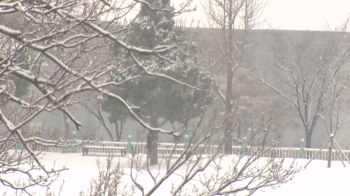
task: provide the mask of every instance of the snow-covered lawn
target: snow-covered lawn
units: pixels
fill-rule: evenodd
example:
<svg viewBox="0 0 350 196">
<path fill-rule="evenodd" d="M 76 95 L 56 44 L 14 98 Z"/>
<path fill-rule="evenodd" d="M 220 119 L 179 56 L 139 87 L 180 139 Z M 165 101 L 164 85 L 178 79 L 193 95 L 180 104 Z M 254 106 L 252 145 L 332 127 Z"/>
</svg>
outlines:
<svg viewBox="0 0 350 196">
<path fill-rule="evenodd" d="M 290 183 L 284 184 L 275 189 L 267 188 L 257 192 L 253 195 L 260 196 L 267 196 L 296 195 L 301 196 L 305 195 L 310 196 L 335 195 L 339 196 L 344 195 L 349 195 L 347 186 L 350 186 L 350 167 L 344 168 L 341 162 L 333 162 L 331 170 L 326 168 L 326 161 L 312 161 L 304 172 L 302 171 L 297 174 Z M 96 156 L 83 156 L 80 154 L 70 154 L 46 153 L 41 156 L 41 160 L 44 165 L 49 166 L 55 165 L 56 168 L 66 166 L 70 169 L 62 173 L 59 181 L 55 182 L 51 187 L 52 190 L 59 190 L 64 178 L 64 185 L 61 195 L 65 196 L 66 195 L 78 195 L 80 191 L 85 191 L 89 189 L 91 179 L 97 175 L 98 171 L 96 164 Z M 173 183 L 180 183 L 181 177 L 173 176 L 163 184 L 153 195 L 170 195 L 170 188 Z M 145 170 L 144 174 L 139 175 L 138 180 L 146 189 L 152 187 L 152 180 Z M 127 157 L 117 157 L 113 160 L 115 164 L 120 161 L 121 166 L 125 168 L 125 172 L 130 171 Z M 151 168 L 152 172 L 159 172 L 161 177 L 165 172 L 165 163 L 162 163 L 160 167 L 154 166 Z M 0 196 L 6 191 L 6 195 L 15 195 L 12 191 L 0 185 Z M 230 159 L 234 158 L 234 156 L 226 157 L 222 163 L 223 167 L 228 166 Z M 44 189 L 37 188 L 35 191 L 36 195 L 44 195 L 45 191 Z M 302 166 L 306 164 L 309 160 L 297 160 L 297 165 Z M 126 184 L 131 181 L 127 175 L 121 180 Z M 102 164 L 105 165 L 107 156 L 99 157 Z M 292 160 L 284 160 L 287 163 Z M 186 171 L 184 167 L 182 171 Z"/>
<path fill-rule="evenodd" d="M 308 166 L 306 170 L 299 172 L 291 182 L 286 184 L 281 185 L 280 187 L 274 190 L 266 189 L 265 192 L 261 191 L 254 195 L 259 196 L 299 196 L 346 196 L 350 195 L 350 167 L 347 162 L 345 168 L 341 162 L 332 162 L 332 168 L 327 168 L 327 161 L 313 160 Z M 299 164 L 305 164 L 309 160 L 298 160 Z"/>
</svg>

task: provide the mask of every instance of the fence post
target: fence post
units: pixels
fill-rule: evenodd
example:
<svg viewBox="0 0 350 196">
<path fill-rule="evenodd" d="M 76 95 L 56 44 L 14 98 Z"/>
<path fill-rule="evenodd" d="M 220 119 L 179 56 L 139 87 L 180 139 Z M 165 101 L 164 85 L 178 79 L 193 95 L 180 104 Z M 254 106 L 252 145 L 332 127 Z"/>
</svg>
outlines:
<svg viewBox="0 0 350 196">
<path fill-rule="evenodd" d="M 300 158 L 304 159 L 305 157 L 305 144 L 304 139 L 301 139 L 300 148 Z"/>
<path fill-rule="evenodd" d="M 187 149 L 189 144 L 189 139 L 188 135 L 185 135 L 184 138 L 184 148 Z"/>
<path fill-rule="evenodd" d="M 77 153 L 77 146 L 76 143 L 77 145 L 76 136 L 76 131 L 73 131 L 72 136 L 72 153 Z"/>
<path fill-rule="evenodd" d="M 130 134 L 127 139 L 127 143 L 126 152 L 129 154 L 133 154 L 133 149 L 131 141 L 132 140 L 132 136 Z"/>
<path fill-rule="evenodd" d="M 242 141 L 241 153 L 244 154 L 248 153 L 247 152 L 247 146 L 248 144 L 247 139 L 245 136 Z"/>
<path fill-rule="evenodd" d="M 20 140 L 17 140 L 16 145 L 16 150 L 20 150 L 22 148 L 22 144 Z"/>
</svg>

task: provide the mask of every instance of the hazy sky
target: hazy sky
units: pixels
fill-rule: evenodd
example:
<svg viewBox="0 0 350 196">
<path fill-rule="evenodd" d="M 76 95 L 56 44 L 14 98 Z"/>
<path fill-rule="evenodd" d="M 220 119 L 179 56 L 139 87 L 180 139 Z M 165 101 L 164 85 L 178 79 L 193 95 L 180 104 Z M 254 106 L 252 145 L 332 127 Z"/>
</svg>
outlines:
<svg viewBox="0 0 350 196">
<path fill-rule="evenodd" d="M 266 0 L 267 4 L 262 19 L 264 22 L 264 18 L 274 29 L 282 29 L 305 30 L 307 29 L 312 30 L 321 30 L 325 28 L 326 21 L 333 26 L 341 24 L 345 20 L 347 15 L 350 11 L 350 0 Z M 201 20 L 206 19 L 200 3 L 209 0 L 194 0 L 194 4 L 197 4 L 197 11 L 193 17 Z M 266 24 L 260 28 L 272 28 Z"/>
</svg>

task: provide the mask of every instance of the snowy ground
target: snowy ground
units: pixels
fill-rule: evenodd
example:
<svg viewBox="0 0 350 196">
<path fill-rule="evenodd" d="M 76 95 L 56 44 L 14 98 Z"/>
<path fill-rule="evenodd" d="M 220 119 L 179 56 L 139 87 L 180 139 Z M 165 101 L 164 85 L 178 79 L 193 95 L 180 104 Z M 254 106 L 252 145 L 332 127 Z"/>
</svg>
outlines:
<svg viewBox="0 0 350 196">
<path fill-rule="evenodd" d="M 290 183 L 282 185 L 276 189 L 266 188 L 253 194 L 256 196 L 266 196 L 297 195 L 301 196 L 306 195 L 308 196 L 313 195 L 317 196 L 330 195 L 344 196 L 349 195 L 348 190 L 350 175 L 350 166 L 344 168 L 340 162 L 333 162 L 331 170 L 326 168 L 326 161 L 314 161 L 309 164 L 307 170 L 299 172 Z M 60 180 L 53 185 L 50 189 L 58 190 L 64 178 L 64 185 L 61 195 L 78 195 L 81 190 L 86 191 L 89 187 L 91 179 L 96 176 L 98 171 L 96 165 L 96 156 L 83 156 L 80 154 L 65 154 L 47 153 L 41 156 L 42 163 L 48 166 L 55 164 L 58 167 L 67 166 L 69 170 L 62 173 Z M 177 182 L 182 179 L 173 177 L 165 183 L 152 195 L 170 195 L 169 190 L 172 183 Z M 121 165 L 126 168 L 128 167 L 128 158 L 122 157 L 114 158 L 114 163 L 120 161 Z M 145 175 L 140 175 L 139 180 L 147 189 L 151 179 Z M 6 191 L 6 195 L 14 195 L 16 194 L 0 185 L 0 196 Z M 44 195 L 45 190 L 35 189 L 36 195 Z M 306 164 L 309 160 L 298 160 L 297 164 L 301 166 Z M 164 162 L 160 169 L 161 174 L 165 172 Z M 106 156 L 98 158 L 105 164 Z M 158 167 L 154 167 L 151 169 L 158 172 L 159 168 Z M 131 180 L 124 178 L 122 181 L 126 183 Z"/>
</svg>

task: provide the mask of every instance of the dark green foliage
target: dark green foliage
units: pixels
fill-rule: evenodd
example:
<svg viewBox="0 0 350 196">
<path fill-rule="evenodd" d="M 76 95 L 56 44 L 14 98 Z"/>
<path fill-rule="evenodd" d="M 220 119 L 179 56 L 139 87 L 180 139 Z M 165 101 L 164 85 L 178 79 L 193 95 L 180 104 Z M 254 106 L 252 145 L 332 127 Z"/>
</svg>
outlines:
<svg viewBox="0 0 350 196">
<path fill-rule="evenodd" d="M 27 94 L 28 92 L 28 88 L 30 84 L 30 83 L 25 80 L 20 78 L 16 78 L 15 83 L 16 87 L 15 94 L 16 97 L 21 97 Z"/>
<path fill-rule="evenodd" d="M 0 85 L 5 84 L 10 87 L 9 90 L 12 90 L 12 94 L 13 92 L 15 96 L 20 98 L 21 97 L 27 94 L 29 90 L 30 82 L 29 82 L 24 79 L 18 77 L 14 74 L 10 74 L 2 77 L 1 76 Z M 26 51 L 18 51 L 13 59 L 13 61 L 12 63 L 20 67 L 25 70 L 29 70 L 29 66 L 27 62 L 28 59 L 28 55 Z"/>
<path fill-rule="evenodd" d="M 15 78 L 14 80 L 16 88 L 15 89 L 15 96 L 17 97 L 21 97 L 27 94 L 29 90 L 30 82 L 27 81 L 21 78 L 15 76 Z M 26 62 L 28 58 L 29 57 L 25 54 L 24 54 L 19 58 L 18 62 L 20 67 L 26 70 L 30 69 L 29 68 L 29 66 Z"/>
<path fill-rule="evenodd" d="M 110 113 L 110 117 L 108 118 L 109 122 L 116 125 L 117 127 L 119 122 L 125 122 L 125 120 L 129 117 L 129 113 L 122 104 L 118 103 L 116 100 L 112 99 L 107 99 L 106 101 L 102 102 L 102 110 L 106 111 L 106 112 Z"/>
<path fill-rule="evenodd" d="M 152 49 L 158 46 L 167 45 L 178 45 L 181 49 L 173 49 L 165 53 L 159 54 L 164 58 L 160 58 L 155 55 L 147 55 L 134 53 L 135 57 L 141 62 L 143 67 L 150 72 L 167 75 L 180 81 L 204 90 L 195 90 L 162 77 L 148 75 L 133 61 L 128 52 L 122 50 L 119 46 L 115 45 L 111 48 L 114 52 L 115 56 L 122 59 L 121 61 L 126 63 L 121 66 L 129 71 L 122 73 L 114 72 L 112 79 L 116 81 L 122 81 L 133 76 L 139 76 L 137 79 L 130 80 L 112 91 L 117 93 L 131 104 L 140 107 L 136 112 L 144 119 L 157 119 L 162 118 L 172 122 L 178 122 L 183 123 L 187 120 L 199 116 L 202 107 L 210 103 L 212 98 L 206 90 L 209 89 L 211 82 L 209 73 L 203 70 L 197 65 L 196 52 L 196 45 L 193 43 L 182 44 L 186 40 L 182 28 L 176 27 L 171 11 L 154 11 L 143 5 L 139 14 L 135 21 L 131 24 L 125 40 L 128 44 L 147 49 Z M 120 120 L 125 117 L 125 109 L 120 104 L 109 99 L 105 101 L 103 109 L 111 114 L 110 122 L 116 119 Z M 153 0 L 148 1 L 153 8 L 172 9 L 169 5 L 169 1 Z"/>
</svg>

